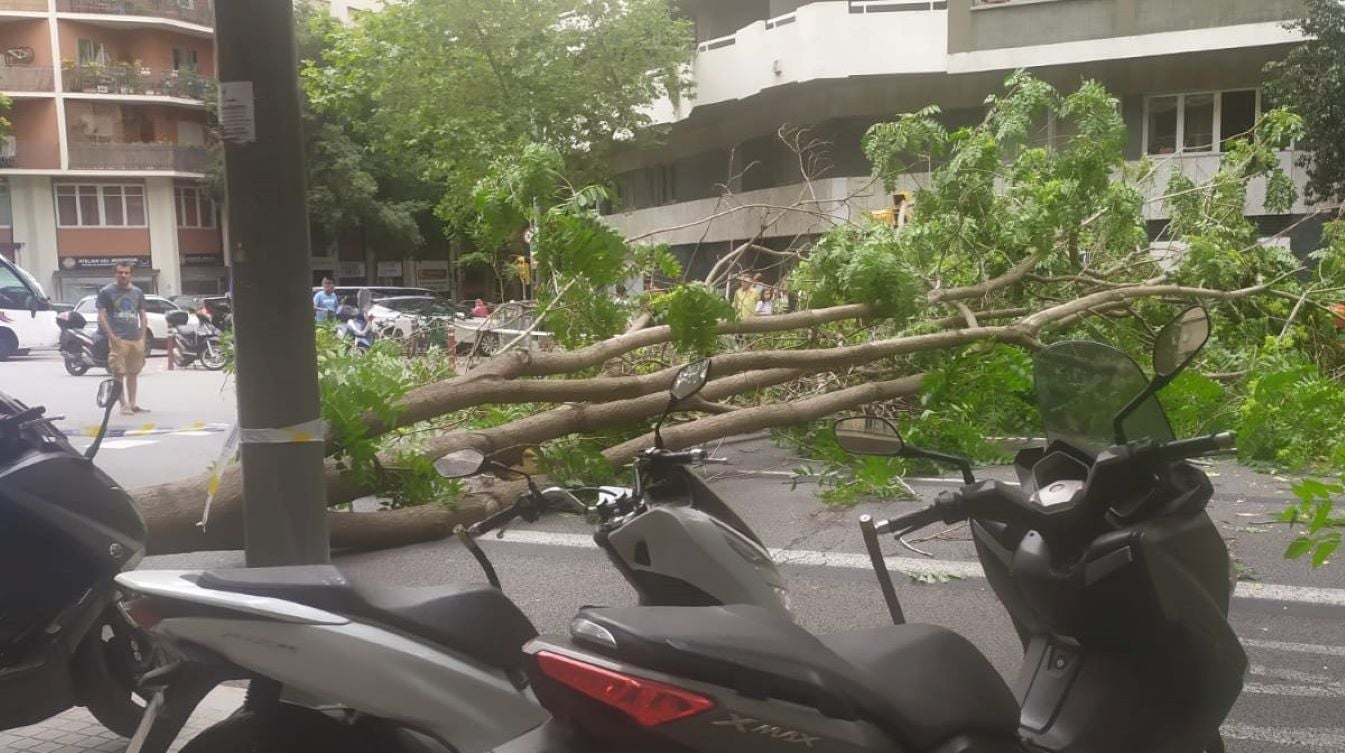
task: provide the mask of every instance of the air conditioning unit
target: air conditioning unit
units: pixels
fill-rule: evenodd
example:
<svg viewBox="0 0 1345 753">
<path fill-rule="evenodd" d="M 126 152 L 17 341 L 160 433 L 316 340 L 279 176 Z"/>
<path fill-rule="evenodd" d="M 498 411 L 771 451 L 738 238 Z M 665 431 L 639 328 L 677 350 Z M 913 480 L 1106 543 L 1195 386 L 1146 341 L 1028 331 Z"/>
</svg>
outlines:
<svg viewBox="0 0 1345 753">
<path fill-rule="evenodd" d="M 15 136 L 7 136 L 0 140 L 0 158 L 12 158 L 17 156 L 17 142 Z"/>
</svg>

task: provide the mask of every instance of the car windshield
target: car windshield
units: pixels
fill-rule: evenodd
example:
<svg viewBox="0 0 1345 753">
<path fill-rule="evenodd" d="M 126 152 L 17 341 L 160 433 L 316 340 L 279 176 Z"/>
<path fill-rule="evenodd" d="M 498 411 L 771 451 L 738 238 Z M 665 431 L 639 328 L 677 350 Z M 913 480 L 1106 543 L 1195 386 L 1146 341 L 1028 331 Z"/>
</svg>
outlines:
<svg viewBox="0 0 1345 753">
<path fill-rule="evenodd" d="M 1047 441 L 1060 441 L 1095 454 L 1114 443 L 1113 419 L 1129 402 L 1146 388 L 1148 381 L 1139 366 L 1125 353 L 1113 347 L 1095 342 L 1071 341 L 1054 344 L 1037 354 L 1035 369 L 1035 385 Z M 1123 430 L 1127 440 L 1149 439 L 1165 442 L 1174 438 L 1172 429 L 1156 397 L 1151 396 L 1124 421 Z"/>
</svg>

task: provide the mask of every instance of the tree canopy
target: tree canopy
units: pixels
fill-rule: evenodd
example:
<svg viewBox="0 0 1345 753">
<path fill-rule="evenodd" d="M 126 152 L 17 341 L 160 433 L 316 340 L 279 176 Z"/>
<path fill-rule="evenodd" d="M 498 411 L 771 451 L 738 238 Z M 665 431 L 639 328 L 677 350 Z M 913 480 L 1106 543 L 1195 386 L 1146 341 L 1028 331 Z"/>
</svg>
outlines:
<svg viewBox="0 0 1345 753">
<path fill-rule="evenodd" d="M 349 29 L 323 28 L 326 47 L 304 68 L 304 85 L 313 112 L 349 125 L 351 138 L 384 160 L 407 167 L 434 186 L 437 213 L 446 222 L 461 228 L 470 223 L 474 188 L 500 156 L 517 152 L 530 142 L 546 145 L 564 156 L 568 173 L 588 179 L 604 176 L 610 150 L 618 141 L 645 137 L 650 123 L 649 105 L 663 96 L 678 97 L 686 85 L 684 70 L 695 48 L 690 23 L 677 16 L 668 0 L 413 0 L 391 4 Z M 332 141 L 330 161 L 336 171 L 348 171 L 348 152 L 340 141 Z"/>
<path fill-rule="evenodd" d="M 1309 173 L 1308 193 L 1313 198 L 1326 201 L 1345 199 L 1345 6 L 1338 0 L 1304 0 L 1305 16 L 1288 25 L 1306 35 L 1306 41 L 1292 49 L 1284 60 L 1268 65 L 1267 93 L 1273 102 L 1291 108 L 1305 120 L 1305 132 L 1297 144 L 1307 156 L 1304 161 Z"/>
</svg>

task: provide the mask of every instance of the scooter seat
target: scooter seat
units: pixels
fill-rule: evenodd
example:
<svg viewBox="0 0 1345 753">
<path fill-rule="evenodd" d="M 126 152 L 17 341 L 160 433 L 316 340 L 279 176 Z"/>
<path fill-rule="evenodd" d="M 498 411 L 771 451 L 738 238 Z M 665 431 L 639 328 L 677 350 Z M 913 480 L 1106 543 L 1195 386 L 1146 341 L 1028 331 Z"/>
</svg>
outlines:
<svg viewBox="0 0 1345 753">
<path fill-rule="evenodd" d="M 335 566 L 308 566 L 214 570 L 203 573 L 196 584 L 202 588 L 276 598 L 383 625 L 464 654 L 497 668 L 512 669 L 522 665 L 521 646 L 538 634 L 526 616 L 500 590 L 484 585 L 409 588 L 351 583 Z"/>
<path fill-rule="evenodd" d="M 810 706 L 832 717 L 871 721 L 913 750 L 928 750 L 959 734 L 1015 739 L 1020 712 L 1015 697 L 996 670 L 970 642 L 948 629 L 926 625 L 904 625 L 819 637 L 759 606 L 734 605 L 721 607 L 647 607 L 586 609 L 580 616 L 607 629 L 616 640 L 616 649 L 584 643 L 624 662 L 678 676 L 732 688 L 749 697 L 774 698 Z"/>
</svg>

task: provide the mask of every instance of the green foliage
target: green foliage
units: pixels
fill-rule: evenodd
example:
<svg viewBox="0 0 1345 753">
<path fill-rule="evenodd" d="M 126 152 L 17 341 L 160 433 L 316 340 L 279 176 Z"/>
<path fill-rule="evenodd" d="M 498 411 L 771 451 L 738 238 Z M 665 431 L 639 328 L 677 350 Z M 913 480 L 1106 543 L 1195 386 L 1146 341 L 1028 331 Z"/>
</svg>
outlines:
<svg viewBox="0 0 1345 753">
<path fill-rule="evenodd" d="M 806 456 L 817 460 L 821 466 L 803 465 L 794 470 L 791 484 L 794 488 L 803 481 L 816 479 L 822 500 L 831 505 L 850 506 L 872 500 L 912 499 L 911 490 L 900 479 L 911 468 L 907 461 L 899 458 L 851 455 L 837 445 L 830 420 L 775 430 L 772 435 L 779 444 L 795 448 Z"/>
<path fill-rule="evenodd" d="M 1298 559 L 1309 555 L 1313 569 L 1328 564 L 1331 555 L 1341 546 L 1345 518 L 1334 515 L 1334 499 L 1345 492 L 1345 476 L 1339 483 L 1305 479 L 1294 484 L 1292 490 L 1298 501 L 1281 515 L 1280 519 L 1292 526 L 1303 525 L 1307 527 L 1288 545 L 1285 558 Z"/>
<path fill-rule="evenodd" d="M 1336 0 L 1304 0 L 1305 16 L 1288 25 L 1303 34 L 1304 41 L 1294 46 L 1283 61 L 1274 62 L 1267 67 L 1266 97 L 1273 104 L 1289 106 L 1303 117 L 1304 132 L 1297 144 L 1309 174 L 1308 194 L 1316 200 L 1345 199 L 1345 119 L 1341 118 L 1340 102 L 1345 101 L 1345 67 L 1339 62 L 1345 58 L 1345 8 Z"/>
<path fill-rule="evenodd" d="M 686 86 L 684 66 L 691 61 L 695 44 L 690 22 L 682 19 L 667 0 L 629 0 L 619 3 L 596 0 L 532 0 L 528 2 L 487 2 L 483 0 L 413 0 L 391 4 L 343 34 L 328 57 L 332 65 L 320 76 L 311 76 L 316 102 L 344 108 L 351 101 L 375 102 L 363 127 L 375 152 L 424 165 L 419 175 L 434 183 L 438 216 L 453 227 L 466 228 L 472 224 L 474 189 L 496 160 L 528 143 L 545 144 L 564 155 L 569 174 L 586 183 L 605 177 L 609 155 L 619 139 L 642 138 L 650 119 L 645 105 L 667 95 L 678 95 Z"/>
<path fill-rule="evenodd" d="M 613 484 L 619 481 L 617 472 L 603 456 L 599 444 L 588 438 L 572 437 L 549 443 L 541 448 L 538 460 L 539 467 L 552 484 L 569 487 L 578 486 L 592 486 Z"/>
<path fill-rule="evenodd" d="M 934 356 L 929 359 L 917 406 L 911 406 L 914 420 L 902 424 L 903 437 L 914 445 L 967 456 L 975 460 L 1001 460 L 1005 453 L 989 438 L 1012 436 L 1034 436 L 1041 432 L 1032 380 L 1033 366 L 1030 354 L 1011 346 L 998 345 L 987 348 L 972 348 Z"/>
<path fill-rule="evenodd" d="M 301 85 L 305 100 L 303 118 L 308 213 L 318 235 L 312 241 L 319 246 L 334 240 L 347 228 L 361 227 L 372 244 L 412 251 L 421 247 L 426 239 L 421 226 L 428 220 L 427 211 L 433 206 L 434 194 L 427 194 L 417 172 L 423 168 L 404 154 L 389 155 L 372 148 L 377 135 L 367 125 L 378 105 L 371 99 L 356 93 L 341 98 L 328 95 L 328 86 L 337 77 L 337 52 L 353 33 L 328 13 L 308 4 L 296 5 L 296 16 Z"/>
<path fill-rule="evenodd" d="M 654 298 L 651 304 L 652 310 L 671 328 L 673 341 L 679 353 L 690 356 L 705 356 L 713 353 L 718 343 L 715 327 L 720 321 L 736 321 L 737 313 L 721 292 L 701 282 L 694 282 L 678 286 L 668 293 Z"/>
<path fill-rule="evenodd" d="M 12 105 L 12 99 L 5 95 L 0 94 L 0 137 L 6 137 L 10 135 L 12 128 L 12 124 L 7 115 Z"/>
<path fill-rule="evenodd" d="M 907 260 L 910 252 L 903 244 L 901 234 L 886 225 L 872 224 L 866 227 L 838 226 L 822 237 L 801 269 L 797 278 L 802 289 L 809 294 L 812 306 L 823 307 L 848 302 L 867 303 L 874 306 L 883 316 L 902 321 L 914 315 L 921 297 L 923 282 Z"/>
<path fill-rule="evenodd" d="M 1295 364 L 1257 374 L 1251 381 L 1239 409 L 1240 421 L 1238 429 L 1240 454 L 1243 458 L 1293 470 L 1312 464 L 1324 464 L 1334 468 L 1345 467 L 1345 391 L 1336 380 L 1323 377 L 1313 364 L 1298 360 Z"/>
</svg>

